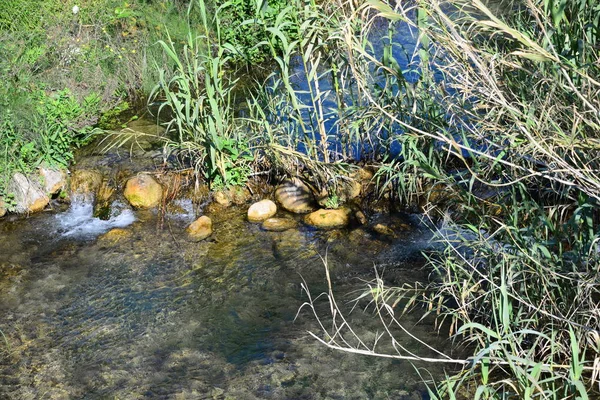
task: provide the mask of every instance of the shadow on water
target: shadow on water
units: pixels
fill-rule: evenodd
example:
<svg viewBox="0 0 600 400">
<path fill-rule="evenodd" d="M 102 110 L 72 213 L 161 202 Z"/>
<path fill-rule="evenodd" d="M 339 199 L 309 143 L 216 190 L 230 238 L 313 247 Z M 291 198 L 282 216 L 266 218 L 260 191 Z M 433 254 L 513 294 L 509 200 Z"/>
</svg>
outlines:
<svg viewBox="0 0 600 400">
<path fill-rule="evenodd" d="M 422 279 L 420 252 L 430 236 L 414 218 L 407 221 L 417 227 L 393 240 L 382 238 L 361 228 L 344 231 L 315 232 L 305 228 L 278 233 L 266 232 L 245 220 L 244 210 L 228 209 L 214 216 L 215 232 L 211 240 L 198 243 L 187 242 L 182 234 L 188 218 L 167 218 L 168 229 L 157 229 L 158 215 L 138 210 L 125 228 L 121 219 L 115 234 L 103 235 L 91 215 L 75 232 L 64 228 L 63 217 L 75 212 L 73 208 L 61 212 L 36 215 L 28 219 L 0 220 L 0 329 L 7 338 L 0 357 L 0 397 L 17 399 L 40 398 L 246 398 L 250 399 L 325 398 L 425 398 L 420 380 L 410 364 L 331 351 L 316 342 L 306 331 L 319 332 L 317 323 L 307 311 L 295 316 L 306 297 L 300 286 L 304 279 L 314 294 L 327 290 L 320 255 L 327 255 L 338 298 L 345 303 L 365 287 L 361 279 L 372 279 L 374 264 L 385 270 L 386 278 L 396 283 Z M 349 315 L 355 329 L 368 339 L 380 328 L 373 312 L 356 309 Z M 414 325 L 418 316 L 409 316 L 405 323 L 414 334 L 442 347 L 450 347 L 446 340 L 433 334 L 430 326 Z M 316 305 L 327 324 L 327 303 Z"/>
</svg>

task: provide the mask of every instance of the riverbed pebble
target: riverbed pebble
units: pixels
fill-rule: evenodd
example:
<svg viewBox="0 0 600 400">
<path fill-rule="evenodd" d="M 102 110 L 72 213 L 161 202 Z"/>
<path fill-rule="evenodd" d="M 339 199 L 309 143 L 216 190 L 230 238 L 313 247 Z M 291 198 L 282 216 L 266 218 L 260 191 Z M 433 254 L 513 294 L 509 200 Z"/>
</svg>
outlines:
<svg viewBox="0 0 600 400">
<path fill-rule="evenodd" d="M 305 218 L 305 223 L 318 229 L 330 229 L 344 227 L 349 223 L 349 214 L 352 212 L 346 208 L 341 208 L 337 209 L 321 209 L 308 214 Z"/>
<path fill-rule="evenodd" d="M 212 220 L 207 216 L 201 216 L 187 227 L 186 230 L 188 237 L 191 241 L 200 241 L 205 239 L 209 237 L 213 233 L 212 224 Z"/>
<path fill-rule="evenodd" d="M 277 211 L 277 206 L 272 200 L 266 199 L 255 203 L 250 206 L 247 213 L 248 220 L 251 222 L 261 222 L 275 215 Z"/>
</svg>

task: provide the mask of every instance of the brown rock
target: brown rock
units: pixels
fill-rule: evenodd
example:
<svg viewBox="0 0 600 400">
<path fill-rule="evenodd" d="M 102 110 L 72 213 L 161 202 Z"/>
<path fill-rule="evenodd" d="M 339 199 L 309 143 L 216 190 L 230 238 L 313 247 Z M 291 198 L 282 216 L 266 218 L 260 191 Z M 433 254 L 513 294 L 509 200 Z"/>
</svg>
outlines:
<svg viewBox="0 0 600 400">
<path fill-rule="evenodd" d="M 14 194 L 15 206 L 15 211 L 18 213 L 32 213 L 42 211 L 48 204 L 50 200 L 37 180 L 31 179 L 20 173 L 15 173 L 8 186 L 8 192 Z"/>
<path fill-rule="evenodd" d="M 0 218 L 7 214 L 7 210 L 6 205 L 2 197 L 0 197 Z"/>
<path fill-rule="evenodd" d="M 386 225 L 381 223 L 379 223 L 374 225 L 372 229 L 377 233 L 386 236 L 395 237 L 397 236 L 393 229 L 392 229 Z"/>
<path fill-rule="evenodd" d="M 188 237 L 193 241 L 200 241 L 205 239 L 210 236 L 213 232 L 212 227 L 212 220 L 207 216 L 201 216 L 186 228 L 186 232 L 188 233 Z"/>
<path fill-rule="evenodd" d="M 349 215 L 351 211 L 346 208 L 341 208 L 337 209 L 321 209 L 309 214 L 305 217 L 305 223 L 319 229 L 328 229 L 344 227 L 349 223 Z"/>
<path fill-rule="evenodd" d="M 163 190 L 161 185 L 153 178 L 147 174 L 139 174 L 134 177 L 130 178 L 125 185 L 124 196 L 132 206 L 139 208 L 152 208 L 158 206 L 161 202 L 163 195 Z"/>
<path fill-rule="evenodd" d="M 248 220 L 251 222 L 261 222 L 275 215 L 277 211 L 277 207 L 275 203 L 270 200 L 266 199 L 253 204 L 252 204 L 248 210 Z"/>
<path fill-rule="evenodd" d="M 82 194 L 84 195 L 91 194 L 95 195 L 102 182 L 103 177 L 101 173 L 97 171 L 93 170 L 77 170 L 73 172 L 71 179 L 71 192 L 75 194 Z"/>
<path fill-rule="evenodd" d="M 275 199 L 281 204 L 284 209 L 294 213 L 309 213 L 315 209 L 315 200 L 312 191 L 302 182 L 296 178 L 295 179 L 286 181 L 277 188 L 275 192 Z"/>
<path fill-rule="evenodd" d="M 362 225 L 366 225 L 368 221 L 366 216 L 361 210 L 357 210 L 355 213 L 356 220 Z"/>
<path fill-rule="evenodd" d="M 297 223 L 295 220 L 287 218 L 269 218 L 264 221 L 262 225 L 262 229 L 269 231 L 280 232 L 295 228 L 297 227 Z"/>
</svg>

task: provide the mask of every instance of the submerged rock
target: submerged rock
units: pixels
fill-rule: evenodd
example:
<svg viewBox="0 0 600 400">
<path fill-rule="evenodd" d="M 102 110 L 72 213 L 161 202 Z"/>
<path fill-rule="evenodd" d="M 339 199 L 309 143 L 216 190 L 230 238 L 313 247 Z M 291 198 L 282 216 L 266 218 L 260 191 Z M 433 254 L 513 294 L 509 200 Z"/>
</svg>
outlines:
<svg viewBox="0 0 600 400">
<path fill-rule="evenodd" d="M 366 225 L 368 222 L 368 220 L 366 216 L 361 210 L 356 210 L 358 211 L 355 211 L 354 215 L 357 221 L 362 225 Z"/>
<path fill-rule="evenodd" d="M 394 230 L 388 226 L 382 223 L 376 223 L 372 228 L 375 232 L 381 235 L 392 237 L 397 237 L 397 236 Z"/>
<path fill-rule="evenodd" d="M 15 205 L 15 211 L 18 213 L 32 213 L 42 211 L 48 204 L 50 200 L 41 186 L 37 181 L 31 179 L 20 173 L 15 173 L 11 181 L 8 186 L 8 192 L 14 195 Z"/>
<path fill-rule="evenodd" d="M 113 244 L 118 242 L 124 239 L 131 238 L 132 234 L 131 230 L 120 228 L 114 228 L 99 237 L 99 240 L 105 242 L 109 242 Z"/>
<path fill-rule="evenodd" d="M 305 223 L 319 229 L 327 229 L 338 228 L 346 226 L 350 222 L 349 215 L 352 211 L 344 207 L 337 209 L 321 209 L 309 214 L 305 217 Z"/>
<path fill-rule="evenodd" d="M 212 220 L 207 216 L 201 216 L 196 220 L 189 225 L 186 229 L 189 239 L 193 241 L 200 241 L 205 239 L 210 236 L 213 232 L 212 227 Z"/>
<path fill-rule="evenodd" d="M 261 222 L 275 215 L 277 211 L 277 207 L 275 203 L 270 200 L 266 199 L 253 204 L 252 204 L 248 210 L 248 220 L 251 222 Z"/>
<path fill-rule="evenodd" d="M 296 179 L 286 181 L 277 188 L 275 192 L 275 197 L 282 207 L 290 212 L 303 214 L 311 212 L 316 208 L 314 196 L 308 186 L 296 178 Z"/>
<path fill-rule="evenodd" d="M 41 167 L 39 170 L 39 173 L 42 180 L 43 189 L 45 193 L 51 196 L 57 194 L 66 188 L 67 184 L 67 174 L 66 170 L 62 169 L 53 169 L 45 167 Z"/>
<path fill-rule="evenodd" d="M 297 223 L 295 220 L 287 218 L 269 218 L 264 221 L 262 225 L 262 229 L 269 231 L 280 232 L 295 228 L 297 227 Z"/>
<path fill-rule="evenodd" d="M 139 208 L 152 208 L 158 206 L 161 202 L 163 195 L 163 190 L 161 185 L 153 178 L 147 174 L 138 174 L 128 180 L 125 186 L 124 195 L 125 197 L 132 206 Z"/>
</svg>

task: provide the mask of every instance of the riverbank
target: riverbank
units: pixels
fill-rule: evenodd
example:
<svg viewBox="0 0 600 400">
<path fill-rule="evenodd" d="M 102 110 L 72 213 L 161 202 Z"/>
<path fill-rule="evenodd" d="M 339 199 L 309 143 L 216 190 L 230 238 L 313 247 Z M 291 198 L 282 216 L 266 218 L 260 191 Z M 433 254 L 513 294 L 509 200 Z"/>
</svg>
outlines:
<svg viewBox="0 0 600 400">
<path fill-rule="evenodd" d="M 259 176 L 266 179 L 265 193 L 252 200 L 265 200 L 280 188 L 323 201 L 318 207 L 343 210 L 336 218 L 360 228 L 361 212 L 374 232 L 370 211 L 378 201 L 395 210 L 418 210 L 433 222 L 441 246 L 425 252 L 430 280 L 426 285 L 398 287 L 377 279 L 365 287 L 363 300 L 373 299 L 386 326 L 402 324 L 397 301 L 409 300 L 406 309 L 434 316 L 473 351 L 462 373 L 431 385 L 431 397 L 452 398 L 456 393 L 479 394 L 484 398 L 529 397 L 560 398 L 595 396 L 600 352 L 598 258 L 600 181 L 598 177 L 598 134 L 600 130 L 598 24 L 594 8 L 582 0 L 556 7 L 541 1 L 496 5 L 497 16 L 480 1 L 419 1 L 411 6 L 374 0 L 363 6 L 351 1 L 302 2 L 287 8 L 278 2 L 256 9 L 233 6 L 220 11 L 200 0 L 178 9 L 186 19 L 185 35 L 162 36 L 153 50 L 159 54 L 148 102 L 156 108 L 155 117 L 168 127 L 167 134 L 148 135 L 115 127 L 105 142 L 109 154 L 124 143 L 133 159 L 150 163 L 142 167 L 125 167 L 120 175 L 98 178 L 97 196 L 121 196 L 132 177 L 143 176 L 143 182 L 160 181 L 166 203 L 184 192 L 186 182 L 218 207 L 234 202 L 239 192 L 261 193 L 252 186 Z M 44 149 L 57 149 L 66 156 L 87 137 L 55 115 L 74 104 L 68 91 L 42 99 L 44 121 L 52 122 L 56 139 L 68 131 L 69 141 L 27 143 L 27 125 L 9 125 L 6 183 L 19 171 L 25 175 L 36 171 Z M 356 336 L 350 344 L 325 329 L 330 338 L 323 345 L 369 354 Z M 126 7 L 118 7 L 125 17 L 114 26 L 120 29 L 134 22 Z M 92 98 L 71 117 L 77 122 L 97 101 Z M 215 229 L 205 218 L 196 225 L 205 229 L 196 239 Z M 303 229 L 313 218 L 299 217 L 295 229 Z M 369 188 L 356 199 L 349 199 L 357 186 Z M 231 10 L 242 12 L 244 20 L 233 24 Z M 240 27 L 252 27 L 240 42 Z M 392 345 L 393 352 L 382 357 L 404 355 Z M 264 64 L 276 69 L 273 74 L 262 70 Z M 110 208 L 101 207 L 109 221 Z M 396 344 L 393 332 L 385 339 Z M 118 156 L 109 163 L 124 163 Z M 256 62 L 261 53 L 267 63 Z M 58 163 L 66 167 L 69 157 Z"/>
</svg>

